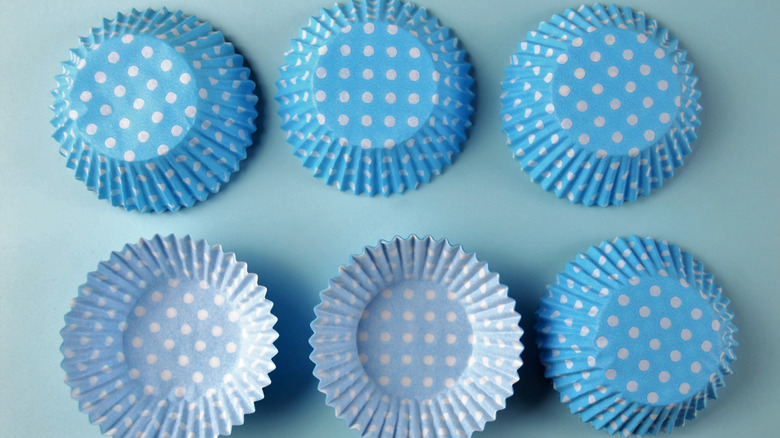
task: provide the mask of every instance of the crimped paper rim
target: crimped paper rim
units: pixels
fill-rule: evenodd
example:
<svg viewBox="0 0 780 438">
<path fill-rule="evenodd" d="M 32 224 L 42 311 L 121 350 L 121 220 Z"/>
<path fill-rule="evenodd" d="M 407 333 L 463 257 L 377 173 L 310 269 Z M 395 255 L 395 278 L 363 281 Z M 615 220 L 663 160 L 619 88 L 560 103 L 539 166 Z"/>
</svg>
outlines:
<svg viewBox="0 0 780 438">
<path fill-rule="evenodd" d="M 717 398 L 717 388 L 724 386 L 724 376 L 732 373 L 730 365 L 736 358 L 734 350 L 738 345 L 733 336 L 737 330 L 732 323 L 733 315 L 727 308 L 729 300 L 722 296 L 722 287 L 714 282 L 714 276 L 704 269 L 703 264 L 675 245 L 645 237 L 632 236 L 626 239 L 620 238 L 592 247 L 568 264 L 565 272 L 556 276 L 556 283 L 548 288 L 548 295 L 542 299 L 535 328 L 538 334 L 537 343 L 540 350 L 540 358 L 546 369 L 545 375 L 552 380 L 563 402 L 575 413 L 598 429 L 604 429 L 612 434 L 635 435 L 656 434 L 662 430 L 670 434 L 675 426 L 681 426 L 696 416 L 698 411 L 705 408 L 709 399 Z M 680 279 L 691 285 L 698 285 L 698 291 L 710 304 L 719 317 L 723 333 L 721 341 L 723 351 L 718 368 L 710 377 L 708 384 L 680 402 L 662 406 L 627 401 L 621 393 L 604 389 L 612 387 L 603 377 L 603 370 L 588 362 L 589 351 L 597 352 L 597 345 L 579 345 L 580 354 L 555 354 L 569 345 L 560 343 L 557 335 L 562 334 L 565 338 L 572 329 L 560 318 L 564 311 L 573 318 L 582 317 L 582 325 L 590 321 L 588 305 L 576 311 L 553 298 L 556 290 L 593 305 L 597 310 L 613 298 L 601 293 L 586 292 L 594 278 L 594 270 L 598 271 L 604 287 L 627 287 L 634 276 L 667 277 Z M 570 338 L 582 340 L 574 332 Z M 583 378 L 584 373 L 588 373 L 589 378 Z"/>
<path fill-rule="evenodd" d="M 60 153 L 67 158 L 66 166 L 75 170 L 76 178 L 85 182 L 89 190 L 97 192 L 100 199 L 109 199 L 112 205 L 145 212 L 175 211 L 182 207 L 188 207 L 218 191 L 221 185 L 228 182 L 232 173 L 238 170 L 240 161 L 246 157 L 246 148 L 252 144 L 251 136 L 257 128 L 254 122 L 257 117 L 255 85 L 249 78 L 249 69 L 243 66 L 243 57 L 235 53 L 234 46 L 225 40 L 221 32 L 213 30 L 210 25 L 180 11 L 156 10 L 150 8 L 142 12 L 134 9 L 127 16 L 119 12 L 114 20 L 104 19 L 102 27 L 93 28 L 88 36 L 80 38 L 78 47 L 70 50 L 70 60 L 62 62 L 62 73 L 55 78 L 58 85 L 52 92 L 56 100 L 51 108 L 55 112 L 51 124 L 56 128 L 52 137 L 60 143 Z M 174 47 L 193 68 L 196 83 L 208 92 L 208 100 L 200 99 L 193 127 L 176 146 L 171 145 L 169 154 L 130 162 L 98 153 L 69 115 L 72 100 L 70 93 L 76 75 L 92 48 L 109 38 L 120 37 L 126 34 L 154 36 Z M 191 50 L 197 40 L 213 44 L 214 55 L 210 56 L 200 46 Z M 218 78 L 216 85 L 211 85 L 209 79 Z M 214 112 L 214 106 L 219 106 L 219 114 Z M 224 100 L 224 93 L 230 93 L 228 99 Z"/>
<path fill-rule="evenodd" d="M 287 141 L 293 146 L 295 155 L 302 158 L 304 166 L 312 170 L 313 176 L 322 178 L 329 185 L 334 185 L 341 191 L 350 190 L 355 194 L 381 195 L 385 196 L 416 188 L 438 174 L 453 161 L 453 156 L 460 152 L 459 144 L 466 139 L 473 109 L 471 102 L 474 96 L 472 89 L 473 80 L 469 74 L 471 66 L 466 60 L 466 52 L 459 47 L 458 40 L 434 17 L 429 16 L 426 10 L 399 0 L 381 0 L 377 2 L 350 1 L 345 5 L 335 5 L 329 9 L 322 9 L 319 16 L 310 18 L 308 26 L 302 29 L 299 38 L 291 41 L 292 49 L 285 54 L 285 64 L 280 69 L 281 77 L 277 82 L 276 100 L 281 104 L 278 112 L 282 119 L 282 129 L 287 132 Z M 313 66 L 319 57 L 318 49 L 326 44 L 329 37 L 350 24 L 385 21 L 408 31 L 428 48 L 440 77 L 437 84 L 439 97 L 430 116 L 436 118 L 436 124 L 422 123 L 420 129 L 410 138 L 397 144 L 365 149 L 358 145 L 341 145 L 333 131 L 318 120 L 316 107 L 310 97 Z"/>
<path fill-rule="evenodd" d="M 540 23 L 538 30 L 529 32 L 525 42 L 520 43 L 517 53 L 511 57 L 511 64 L 506 70 L 506 78 L 502 83 L 502 104 L 503 130 L 508 138 L 507 142 L 524 171 L 528 172 L 532 180 L 561 198 L 566 197 L 572 202 L 598 206 L 619 205 L 647 195 L 674 174 L 674 169 L 683 165 L 683 157 L 691 152 L 691 143 L 697 138 L 695 130 L 701 123 L 698 117 L 701 107 L 698 103 L 700 92 L 695 86 L 698 78 L 692 74 L 693 65 L 686 60 L 686 52 L 678 47 L 678 40 L 670 36 L 667 29 L 659 26 L 657 21 L 627 7 L 620 8 L 613 4 L 607 7 L 597 4 L 592 7 L 582 6 L 576 11 L 568 9 L 561 15 L 554 15 L 550 21 Z M 576 144 L 576 140 L 552 118 L 546 107 L 551 101 L 549 97 L 536 101 L 534 94 L 536 90 L 549 90 L 550 86 L 543 78 L 553 73 L 558 64 L 556 59 L 569 49 L 568 39 L 602 28 L 610 27 L 633 30 L 642 33 L 666 50 L 676 65 L 681 84 L 681 101 L 676 115 L 672 117 L 669 129 L 651 146 L 638 153 L 628 151 L 603 157 Z M 540 132 L 533 127 L 540 123 L 556 128 Z M 529 117 L 524 114 L 525 108 L 532 108 Z"/>
<path fill-rule="evenodd" d="M 363 436 L 420 437 L 435 431 L 437 436 L 469 436 L 475 431 L 482 430 L 486 422 L 494 420 L 497 412 L 505 407 L 505 399 L 512 394 L 512 384 L 518 380 L 517 370 L 522 364 L 520 357 L 523 347 L 519 339 L 523 332 L 519 325 L 520 315 L 514 311 L 515 301 L 507 296 L 507 287 L 499 283 L 498 275 L 489 271 L 486 263 L 478 261 L 473 253 L 469 253 L 445 240 L 438 241 L 429 236 L 422 238 L 413 235 L 406 239 L 397 237 L 389 241 L 380 241 L 376 247 L 366 247 L 364 253 L 352 257 L 350 265 L 340 266 L 340 275 L 329 280 L 329 288 L 320 294 L 322 301 L 315 309 L 316 318 L 311 324 L 314 333 L 310 340 L 313 350 L 310 358 L 315 364 L 314 374 L 320 381 L 318 389 L 326 395 L 326 403 L 335 408 L 337 416 L 346 420 L 350 427 L 360 430 Z M 458 290 L 458 299 L 466 311 L 476 339 L 473 356 L 483 356 L 470 362 L 453 386 L 428 399 L 400 399 L 395 395 L 386 393 L 367 374 L 359 361 L 355 339 L 361 312 L 381 288 L 398 278 L 448 282 L 450 291 Z M 374 260 L 387 259 L 392 272 L 379 273 Z M 398 256 L 408 246 L 413 251 L 414 257 Z M 501 377 L 487 382 L 486 371 Z"/>
<path fill-rule="evenodd" d="M 183 431 L 191 432 L 197 437 L 228 435 L 233 425 L 242 425 L 244 414 L 254 412 L 254 402 L 263 398 L 263 388 L 271 383 L 268 375 L 275 367 L 272 360 L 277 351 L 273 344 L 278 335 L 273 329 L 276 318 L 270 311 L 272 303 L 265 298 L 266 288 L 257 284 L 257 275 L 247 272 L 245 263 L 237 261 L 233 253 L 224 253 L 219 245 L 211 246 L 204 240 L 197 241 L 188 236 L 181 238 L 171 235 L 164 237 L 157 235 L 150 240 L 140 239 L 137 244 L 128 244 L 120 251 L 112 252 L 110 259 L 100 263 L 97 270 L 89 274 L 87 282 L 79 287 L 79 295 L 71 303 L 72 310 L 65 316 L 66 326 L 61 330 L 63 360 L 61 364 L 66 373 L 65 381 L 72 389 L 71 396 L 79 402 L 79 409 L 88 414 L 91 422 L 99 425 L 101 432 L 115 436 L 135 436 L 140 433 L 158 436 L 177 436 Z M 243 330 L 247 331 L 253 348 L 239 349 L 245 355 L 225 377 L 221 386 L 206 391 L 192 401 L 179 394 L 147 395 L 141 385 L 131 378 L 124 357 L 122 319 L 131 313 L 139 297 L 151 292 L 139 286 L 147 280 L 165 278 L 173 279 L 195 279 L 226 291 L 226 303 L 236 303 Z M 136 256 L 154 261 L 130 267 L 130 262 Z M 127 267 L 134 276 L 126 277 L 113 268 L 117 265 Z"/>
</svg>

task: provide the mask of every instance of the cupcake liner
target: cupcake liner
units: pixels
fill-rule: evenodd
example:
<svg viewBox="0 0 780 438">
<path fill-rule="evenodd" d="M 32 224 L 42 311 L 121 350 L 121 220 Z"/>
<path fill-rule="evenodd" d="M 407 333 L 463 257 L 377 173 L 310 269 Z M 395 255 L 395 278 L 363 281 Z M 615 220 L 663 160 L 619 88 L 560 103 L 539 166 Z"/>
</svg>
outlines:
<svg viewBox="0 0 780 438">
<path fill-rule="evenodd" d="M 51 123 L 56 128 L 53 136 L 60 144 L 60 153 L 67 158 L 66 165 L 75 170 L 76 179 L 85 181 L 88 189 L 96 191 L 100 199 L 109 199 L 113 205 L 145 212 L 171 210 L 187 207 L 219 190 L 245 157 L 255 126 L 257 97 L 242 58 L 220 32 L 213 30 L 210 25 L 180 12 L 148 9 L 142 12 L 134 10 L 128 15 L 118 14 L 114 20 L 104 20 L 102 27 L 94 28 L 87 37 L 80 38 L 78 47 L 70 51 L 70 59 L 62 63 L 63 72 L 56 77 L 58 85 L 52 92 L 55 98 Z"/>
<path fill-rule="evenodd" d="M 441 172 L 459 151 L 459 143 L 466 139 L 470 122 L 473 79 L 469 75 L 470 65 L 456 38 L 433 17 L 410 3 L 393 0 L 366 2 L 356 0 L 321 11 L 320 15 L 311 19 L 285 55 L 285 64 L 280 68 L 281 78 L 277 81 L 279 112 L 288 141 L 314 175 L 342 190 L 385 196 L 415 188 Z"/>
<path fill-rule="evenodd" d="M 469 436 L 495 418 L 496 412 L 505 407 L 505 399 L 512 394 L 512 384 L 518 380 L 517 370 L 521 366 L 520 317 L 514 310 L 515 301 L 507 296 L 507 288 L 474 255 L 444 241 L 412 236 L 383 242 L 352 258 L 350 265 L 340 267 L 340 275 L 329 280 L 329 288 L 321 293 L 322 303 L 315 308 L 316 318 L 312 323 L 311 358 L 315 365 L 314 375 L 320 380 L 319 390 L 326 394 L 326 403 L 335 408 L 336 414 L 364 436 L 380 437 Z"/>
<path fill-rule="evenodd" d="M 724 376 L 731 373 L 730 365 L 736 358 L 733 350 L 738 345 L 734 338 L 733 314 L 727 309 L 728 301 L 710 273 L 688 253 L 667 242 L 633 236 L 627 239 L 620 238 L 589 249 L 566 267 L 549 289 L 537 313 L 539 320 L 536 326 L 541 359 L 563 402 L 575 413 L 598 429 L 604 428 L 611 433 L 643 435 L 670 431 L 696 416 L 697 411 L 706 407 L 709 399 L 717 398 L 716 389 L 724 385 Z"/>
<path fill-rule="evenodd" d="M 683 164 L 683 157 L 691 152 L 690 143 L 696 139 L 695 128 L 700 125 L 698 100 L 700 93 L 695 87 L 698 78 L 692 74 L 693 67 L 668 31 L 643 13 L 611 5 L 607 7 L 597 4 L 592 7 L 582 6 L 578 11 L 568 10 L 539 25 L 538 31 L 531 31 L 511 58 L 501 96 L 503 127 L 515 157 L 533 180 L 560 197 L 566 197 L 576 203 L 604 206 L 633 201 L 660 186 Z"/>
<path fill-rule="evenodd" d="M 245 263 L 236 261 L 234 254 L 187 236 L 181 239 L 171 235 L 127 245 L 91 272 L 66 317 L 61 350 L 65 357 L 62 363 L 72 395 L 79 403 L 79 407 L 104 434 L 120 437 L 154 436 L 163 437 L 212 437 L 229 434 L 233 425 L 243 424 L 243 414 L 254 412 L 254 402 L 263 398 L 263 388 L 270 383 L 268 373 L 274 369 L 272 359 L 278 350 L 272 345 L 278 334 L 272 329 L 277 319 L 270 313 L 272 303 L 265 298 L 266 288 L 257 284 L 257 276 L 247 272 Z"/>
</svg>

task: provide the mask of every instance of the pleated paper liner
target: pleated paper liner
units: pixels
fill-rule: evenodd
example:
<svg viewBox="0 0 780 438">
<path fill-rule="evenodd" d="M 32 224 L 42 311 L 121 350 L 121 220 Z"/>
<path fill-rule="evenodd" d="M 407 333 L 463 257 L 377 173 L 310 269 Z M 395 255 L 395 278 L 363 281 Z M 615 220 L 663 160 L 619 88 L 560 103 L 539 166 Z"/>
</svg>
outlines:
<svg viewBox="0 0 780 438">
<path fill-rule="evenodd" d="M 412 236 L 382 242 L 353 257 L 349 265 L 340 267 L 340 275 L 329 280 L 329 288 L 321 293 L 322 303 L 314 309 L 317 316 L 312 325 L 314 333 L 310 340 L 316 377 L 320 380 L 319 390 L 326 394 L 326 403 L 336 409 L 336 414 L 364 436 L 379 437 L 469 436 L 495 418 L 497 411 L 505 407 L 505 399 L 512 394 L 512 384 L 518 380 L 517 370 L 522 365 L 519 318 L 506 288 L 475 255 L 447 242 Z"/>
<path fill-rule="evenodd" d="M 731 373 L 730 364 L 735 360 L 733 315 L 727 308 L 729 301 L 722 296 L 722 289 L 702 264 L 677 246 L 647 238 L 632 237 L 602 243 L 577 256 L 556 279 L 540 305 L 537 327 L 541 359 L 563 402 L 575 413 L 598 429 L 629 436 L 668 432 L 694 418 L 717 394 L 716 389 L 724 385 L 724 376 Z"/>
<path fill-rule="evenodd" d="M 63 72 L 56 77 L 58 85 L 52 93 L 56 99 L 52 107 L 55 115 L 51 122 L 55 129 L 53 136 L 60 144 L 60 151 L 67 159 L 67 166 L 74 169 L 77 179 L 85 181 L 88 189 L 96 191 L 99 197 L 128 210 L 152 211 L 177 210 L 203 200 L 228 180 L 246 154 L 255 126 L 257 97 L 242 58 L 220 32 L 213 30 L 211 26 L 181 12 L 148 9 L 142 12 L 134 10 L 128 15 L 119 14 L 81 39 L 78 47 L 70 51 L 70 59 L 62 63 Z"/>
<path fill-rule="evenodd" d="M 539 25 L 538 30 L 530 32 L 512 57 L 503 82 L 501 95 L 503 127 L 515 157 L 533 180 L 560 197 L 566 197 L 577 204 L 605 206 L 633 201 L 659 187 L 683 164 L 683 157 L 691 152 L 690 144 L 696 139 L 695 128 L 700 126 L 697 81 L 685 52 L 667 30 L 641 12 L 612 5 L 607 7 L 597 4 L 593 7 L 581 6 L 578 11 L 568 10 Z"/>
<path fill-rule="evenodd" d="M 469 75 L 470 65 L 456 38 L 435 17 L 409 3 L 395 0 L 355 1 L 321 10 L 292 42 L 292 49 L 285 56 L 285 64 L 280 68 L 281 78 L 277 81 L 279 112 L 288 141 L 312 173 L 341 190 L 385 196 L 415 188 L 441 172 L 459 151 L 459 143 L 466 139 L 470 122 L 473 80 Z"/>
<path fill-rule="evenodd" d="M 265 298 L 265 287 L 257 285 L 257 276 L 247 272 L 246 264 L 236 261 L 234 254 L 223 252 L 220 246 L 209 246 L 205 241 L 171 236 L 139 241 L 113 254 L 88 276 L 65 319 L 62 348 L 66 380 L 79 407 L 104 434 L 120 437 L 213 437 L 230 434 L 232 426 L 242 424 L 244 414 L 254 412 L 254 402 L 263 398 L 263 388 L 270 383 L 268 373 L 274 369 L 272 359 L 277 351 L 273 344 L 278 335 L 273 329 L 276 319 L 270 312 L 272 303 Z"/>
</svg>

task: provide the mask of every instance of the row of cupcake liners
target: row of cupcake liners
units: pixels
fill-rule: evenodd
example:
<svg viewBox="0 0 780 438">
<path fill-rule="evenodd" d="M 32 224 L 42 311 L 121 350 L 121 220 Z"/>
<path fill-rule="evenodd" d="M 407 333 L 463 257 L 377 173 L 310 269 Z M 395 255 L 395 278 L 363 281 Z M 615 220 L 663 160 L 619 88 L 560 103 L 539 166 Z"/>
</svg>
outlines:
<svg viewBox="0 0 780 438">
<path fill-rule="evenodd" d="M 123 247 L 92 271 L 71 305 L 62 330 L 65 379 L 81 409 L 106 434 L 114 436 L 225 436 L 251 412 L 271 381 L 278 336 L 266 289 L 236 256 L 200 239 L 158 236 Z M 382 241 L 351 257 L 321 293 L 309 341 L 318 387 L 338 417 L 367 437 L 471 436 L 505 408 L 523 364 L 520 319 L 508 290 L 486 263 L 447 240 L 413 236 Z M 689 253 L 667 242 L 633 236 L 599 244 L 578 255 L 556 278 L 540 302 L 535 327 L 539 358 L 562 403 L 596 428 L 629 436 L 668 432 L 694 418 L 717 394 L 735 358 L 733 315 L 713 275 Z"/>
<path fill-rule="evenodd" d="M 76 177 L 114 205 L 144 212 L 174 211 L 201 201 L 227 183 L 253 142 L 258 100 L 242 56 L 211 26 L 181 12 L 147 9 L 105 20 L 72 50 L 54 89 L 54 136 Z M 621 205 L 649 194 L 673 176 L 691 150 L 701 109 L 693 68 L 679 44 L 657 21 L 629 8 L 596 4 L 558 14 L 529 33 L 510 60 L 500 94 L 502 127 L 514 157 L 532 180 L 559 197 L 589 206 Z M 286 140 L 311 174 L 342 191 L 383 197 L 417 188 L 450 166 L 467 137 L 473 113 L 474 83 L 467 55 L 452 32 L 424 9 L 399 0 L 364 1 L 349 0 L 313 15 L 284 55 L 275 97 Z M 114 52 L 100 60 L 101 46 L 131 44 L 135 38 L 154 38 L 161 52 L 174 51 L 147 92 L 140 83 L 120 91 L 100 90 L 107 74 L 84 86 L 83 71 L 93 64 L 108 68 L 125 68 L 134 58 L 144 61 L 142 73 L 158 58 L 153 46 L 143 47 L 143 59 Z M 96 104 L 93 95 L 129 111 L 130 98 L 179 82 L 162 76 L 172 67 L 188 70 L 180 79 L 188 96 L 167 101 L 172 105 L 152 115 L 152 123 L 142 117 L 143 101 L 114 127 L 121 111 Z M 188 117 L 167 134 L 170 112 L 176 108 Z M 131 65 L 126 76 L 137 77 L 139 65 Z M 135 142 L 136 125 L 152 129 L 140 131 Z"/>
</svg>

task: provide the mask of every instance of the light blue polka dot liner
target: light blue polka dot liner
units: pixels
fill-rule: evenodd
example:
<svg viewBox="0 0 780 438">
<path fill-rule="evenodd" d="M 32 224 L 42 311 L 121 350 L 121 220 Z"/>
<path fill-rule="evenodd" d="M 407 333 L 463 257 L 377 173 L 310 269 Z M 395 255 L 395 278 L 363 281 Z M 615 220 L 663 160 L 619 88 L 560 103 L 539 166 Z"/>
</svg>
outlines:
<svg viewBox="0 0 780 438">
<path fill-rule="evenodd" d="M 730 363 L 736 360 L 733 315 L 727 308 L 729 301 L 721 295 L 722 289 L 701 263 L 674 244 L 633 236 L 602 243 L 577 256 L 556 279 L 541 302 L 536 326 L 541 359 L 563 402 L 575 413 L 598 429 L 627 436 L 672 432 L 675 426 L 682 426 L 708 405 L 708 400 L 717 398 L 716 388 L 724 386 L 724 375 L 731 374 Z"/>
<path fill-rule="evenodd" d="M 60 144 L 60 153 L 67 158 L 67 167 L 75 169 L 75 178 L 85 181 L 88 189 L 96 191 L 99 197 L 125 209 L 157 212 L 191 206 L 219 190 L 245 157 L 255 126 L 257 97 L 242 58 L 220 32 L 213 30 L 209 24 L 180 12 L 148 9 L 142 12 L 134 10 L 128 15 L 119 14 L 81 39 L 78 47 L 71 50 L 69 60 L 62 63 L 63 71 L 56 79 L 53 125 L 55 129 L 53 136 Z"/>
<path fill-rule="evenodd" d="M 489 271 L 486 263 L 477 260 L 475 255 L 447 242 L 412 236 L 380 242 L 376 247 L 367 247 L 361 255 L 353 256 L 349 265 L 340 267 L 340 275 L 329 280 L 329 287 L 321 293 L 322 303 L 315 308 L 316 318 L 312 324 L 314 333 L 310 340 L 313 350 L 314 374 L 320 381 L 319 390 L 326 394 L 326 403 L 335 408 L 336 414 L 366 437 L 467 437 L 495 418 L 497 411 L 505 407 L 505 399 L 512 394 L 512 384 L 517 381 L 523 347 L 519 340 L 522 334 L 514 300 L 508 297 L 506 286 L 499 283 L 498 275 Z"/>
<path fill-rule="evenodd" d="M 66 380 L 79 407 L 104 434 L 120 437 L 213 437 L 230 434 L 232 426 L 242 424 L 244 414 L 254 412 L 254 402 L 263 398 L 263 388 L 270 383 L 268 373 L 274 369 L 272 359 L 277 351 L 273 344 L 278 335 L 273 329 L 276 319 L 270 312 L 272 303 L 265 298 L 266 289 L 258 284 L 256 275 L 247 272 L 245 263 L 236 261 L 234 254 L 223 252 L 220 246 L 210 246 L 203 240 L 171 236 L 144 240 L 113 253 L 92 272 L 71 304 L 72 309 L 65 317 L 62 350 Z"/>
<path fill-rule="evenodd" d="M 459 144 L 466 139 L 470 122 L 473 80 L 469 75 L 470 65 L 456 38 L 433 17 L 410 3 L 393 0 L 363 1 L 355 0 L 343 5 L 336 5 L 312 18 L 286 54 L 276 97 L 288 141 L 312 173 L 341 190 L 385 196 L 415 188 L 441 172 L 459 151 Z"/>
<path fill-rule="evenodd" d="M 630 9 L 596 4 L 592 7 L 582 6 L 578 11 L 568 10 L 539 25 L 538 31 L 530 31 L 509 62 L 501 96 L 503 127 L 515 157 L 533 180 L 560 197 L 566 197 L 575 203 L 604 206 L 633 201 L 659 187 L 683 164 L 683 157 L 691 152 L 690 143 L 696 139 L 695 128 L 700 125 L 697 80 L 692 74 L 693 65 L 686 61 L 686 52 L 678 47 L 678 41 L 654 20 Z"/>
</svg>

